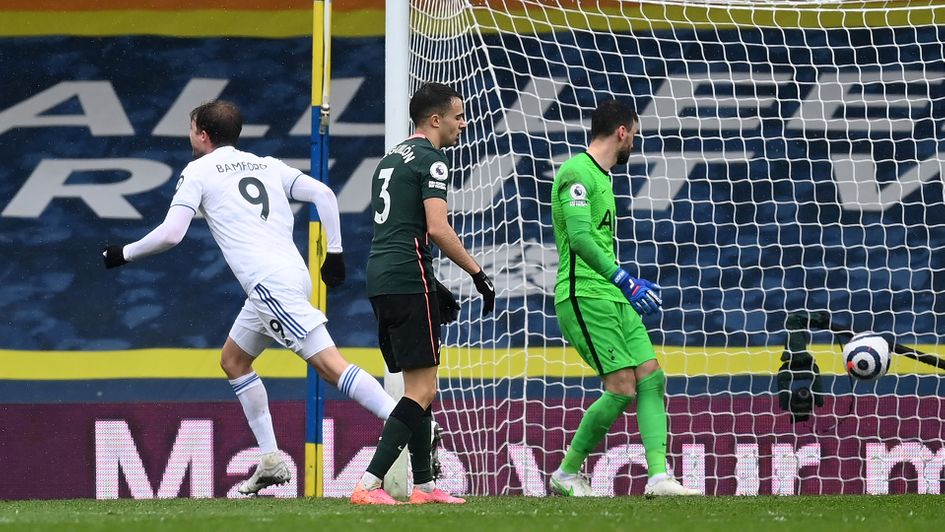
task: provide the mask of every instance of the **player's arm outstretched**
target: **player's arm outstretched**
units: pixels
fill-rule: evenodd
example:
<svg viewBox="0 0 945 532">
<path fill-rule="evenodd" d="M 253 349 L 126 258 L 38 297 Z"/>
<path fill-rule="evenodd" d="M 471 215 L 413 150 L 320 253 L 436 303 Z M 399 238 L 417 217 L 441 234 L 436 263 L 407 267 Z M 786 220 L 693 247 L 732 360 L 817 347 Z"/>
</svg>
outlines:
<svg viewBox="0 0 945 532">
<path fill-rule="evenodd" d="M 140 240 L 126 245 L 107 245 L 102 251 L 105 268 L 112 268 L 121 266 L 139 259 L 166 251 L 180 243 L 186 233 L 195 214 L 194 210 L 189 207 L 181 205 L 171 205 L 164 221 Z"/>
<path fill-rule="evenodd" d="M 633 308 L 642 316 L 656 311 L 663 305 L 658 293 L 660 286 L 645 279 L 634 278 L 628 272 L 612 261 L 595 242 L 592 236 L 593 226 L 589 201 L 588 184 L 575 180 L 562 183 L 558 190 L 560 204 L 563 212 L 568 239 L 572 251 L 597 273 L 608 279 L 621 290 Z"/>
<path fill-rule="evenodd" d="M 483 297 L 482 316 L 488 315 L 494 309 L 495 297 L 495 290 L 491 281 L 479 265 L 468 253 L 449 222 L 447 214 L 447 202 L 440 198 L 433 197 L 423 200 L 428 234 L 430 238 L 446 256 L 466 272 L 471 275 L 477 290 Z"/>
<path fill-rule="evenodd" d="M 340 215 L 336 195 L 327 185 L 305 174 L 301 174 L 292 179 L 286 190 L 287 194 L 290 199 L 314 204 L 327 237 L 327 253 L 321 268 L 321 276 L 324 283 L 331 288 L 341 285 L 346 277 L 340 226 Z"/>
</svg>

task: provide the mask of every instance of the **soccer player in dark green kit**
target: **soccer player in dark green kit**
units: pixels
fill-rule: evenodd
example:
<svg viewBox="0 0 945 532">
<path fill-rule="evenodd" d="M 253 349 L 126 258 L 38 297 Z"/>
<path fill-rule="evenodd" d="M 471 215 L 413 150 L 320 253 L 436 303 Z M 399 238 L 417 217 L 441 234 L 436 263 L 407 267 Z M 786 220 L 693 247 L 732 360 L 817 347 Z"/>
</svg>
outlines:
<svg viewBox="0 0 945 532">
<path fill-rule="evenodd" d="M 382 480 L 405 446 L 410 451 L 414 488 L 409 501 L 413 504 L 438 503 L 458 504 L 466 502 L 435 487 L 431 464 L 432 403 L 437 390 L 437 368 L 440 362 L 440 326 L 456 319 L 459 307 L 451 293 L 434 278 L 430 242 L 435 243 L 446 256 L 472 276 L 477 290 L 483 297 L 482 312 L 484 316 L 494 309 L 495 291 L 490 279 L 465 249 L 448 220 L 447 195 L 449 168 L 442 148 L 455 145 L 466 125 L 462 96 L 453 89 L 439 83 L 427 83 L 411 97 L 409 112 L 417 133 L 391 149 L 379 163 L 372 182 L 372 203 L 374 231 L 367 267 L 367 290 L 378 324 L 379 346 L 390 373 L 403 372 L 405 392 L 385 423 L 376 452 L 351 497 L 354 504 L 399 504 L 383 490 Z"/>
<path fill-rule="evenodd" d="M 592 115 L 591 142 L 586 151 L 567 160 L 556 173 L 552 189 L 552 219 L 557 250 L 560 258 L 555 290 L 556 313 L 564 337 L 602 378 L 605 391 L 587 410 L 560 467 L 551 475 L 550 486 L 553 492 L 568 496 L 594 496 L 591 486 L 580 470 L 587 457 L 601 442 L 617 418 L 637 399 L 637 415 L 648 467 L 649 479 L 644 493 L 649 496 L 678 495 L 699 495 L 697 491 L 685 488 L 666 472 L 667 419 L 664 400 L 665 378 L 640 315 L 658 312 L 662 302 L 659 296 L 660 286 L 647 280 L 634 278 L 616 263 L 614 244 L 616 212 L 610 169 L 627 163 L 639 125 L 637 113 L 621 101 L 609 100 L 600 104 Z"/>
</svg>

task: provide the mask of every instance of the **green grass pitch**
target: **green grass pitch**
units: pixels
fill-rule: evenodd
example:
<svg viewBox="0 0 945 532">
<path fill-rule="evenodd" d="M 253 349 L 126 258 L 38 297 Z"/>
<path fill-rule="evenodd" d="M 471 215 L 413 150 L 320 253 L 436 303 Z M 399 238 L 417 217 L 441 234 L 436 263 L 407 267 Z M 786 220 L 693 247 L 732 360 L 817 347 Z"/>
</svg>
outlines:
<svg viewBox="0 0 945 532">
<path fill-rule="evenodd" d="M 276 499 L 228 500 L 224 499 L 112 500 L 0 501 L 0 530 L 115 531 L 226 531 L 261 530 L 279 532 L 295 530 L 337 532 L 352 530 L 480 532 L 535 530 L 571 532 L 617 530 L 626 531 L 683 532 L 760 530 L 766 532 L 781 530 L 827 530 L 831 532 L 879 530 L 899 532 L 945 530 L 945 499 L 932 495 L 850 496 L 753 497 L 749 498 L 717 497 L 648 500 L 640 497 L 578 499 L 510 497 L 473 497 L 463 506 L 436 505 L 387 507 L 356 507 L 341 499 Z"/>
</svg>

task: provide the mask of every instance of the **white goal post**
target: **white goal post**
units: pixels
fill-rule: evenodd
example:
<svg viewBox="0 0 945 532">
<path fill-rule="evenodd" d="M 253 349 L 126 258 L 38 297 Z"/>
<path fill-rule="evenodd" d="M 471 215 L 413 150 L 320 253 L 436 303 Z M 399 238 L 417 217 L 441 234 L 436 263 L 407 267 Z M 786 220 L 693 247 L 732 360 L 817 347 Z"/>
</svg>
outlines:
<svg viewBox="0 0 945 532">
<path fill-rule="evenodd" d="M 930 353 L 940 352 L 945 323 L 945 211 L 942 174 L 945 131 L 945 8 L 939 2 L 597 1 L 416 0 L 409 3 L 409 93 L 424 81 L 448 83 L 464 95 L 469 125 L 459 146 L 446 150 L 453 166 L 449 198 L 453 227 L 493 279 L 499 294 L 495 314 L 481 318 L 478 296 L 467 275 L 447 260 L 438 261 L 438 277 L 462 297 L 460 320 L 445 329 L 441 389 L 433 414 L 446 431 L 444 484 L 453 491 L 475 494 L 546 495 L 547 476 L 559 463 L 584 409 L 600 392 L 599 379 L 564 342 L 554 316 L 553 291 L 557 262 L 552 235 L 549 194 L 555 168 L 587 145 L 590 113 L 603 98 L 624 98 L 640 112 L 642 130 L 629 165 L 612 171 L 618 214 L 618 260 L 633 273 L 662 284 L 664 312 L 646 321 L 668 379 L 669 463 L 680 482 L 709 494 L 940 493 L 945 462 L 942 372 L 908 358 L 894 357 L 890 374 L 875 383 L 853 383 L 844 372 L 835 335 L 808 321 L 812 315 L 855 330 L 871 330 Z M 601 494 L 641 493 L 645 482 L 644 458 L 634 415 L 621 418 L 587 465 L 594 489 Z M 813 388 L 817 401 L 805 417 L 803 401 L 782 406 L 778 393 L 793 395 L 801 387 Z M 808 352 L 808 371 L 777 373 Z M 404 95 L 386 105 L 406 107 Z"/>
<path fill-rule="evenodd" d="M 408 108 L 409 94 L 409 0 L 393 0 L 385 3 L 385 135 L 384 148 L 385 152 L 406 138 L 410 131 L 410 122 Z M 407 470 L 409 453 L 405 449 L 384 478 L 385 490 L 394 497 L 404 497 L 409 495 Z M 385 391 L 398 401 L 403 396 L 404 390 L 403 377 L 399 374 L 392 374 L 385 367 L 384 380 Z"/>
</svg>

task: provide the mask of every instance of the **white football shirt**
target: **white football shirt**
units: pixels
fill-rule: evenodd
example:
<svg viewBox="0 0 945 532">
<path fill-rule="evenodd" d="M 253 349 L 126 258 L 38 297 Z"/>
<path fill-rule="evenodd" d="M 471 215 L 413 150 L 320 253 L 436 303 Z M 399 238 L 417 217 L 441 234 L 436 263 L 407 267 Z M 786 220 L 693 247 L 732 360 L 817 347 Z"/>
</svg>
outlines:
<svg viewBox="0 0 945 532">
<path fill-rule="evenodd" d="M 228 146 L 220 147 L 192 162 L 183 170 L 171 206 L 180 205 L 201 213 L 206 218 L 212 235 L 222 252 L 226 261 L 245 291 L 249 292 L 255 285 L 274 272 L 288 268 L 297 268 L 307 272 L 306 266 L 292 238 L 294 217 L 288 200 L 294 181 L 305 174 L 272 157 L 262 157 Z"/>
</svg>

